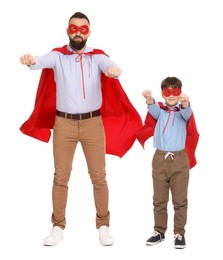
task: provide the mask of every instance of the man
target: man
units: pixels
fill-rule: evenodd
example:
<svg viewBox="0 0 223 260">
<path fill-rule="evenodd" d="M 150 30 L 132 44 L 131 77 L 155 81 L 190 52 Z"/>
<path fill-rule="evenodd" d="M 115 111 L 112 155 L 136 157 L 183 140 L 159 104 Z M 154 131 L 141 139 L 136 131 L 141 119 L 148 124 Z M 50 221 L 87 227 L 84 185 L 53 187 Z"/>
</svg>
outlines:
<svg viewBox="0 0 223 260">
<path fill-rule="evenodd" d="M 114 242 L 109 233 L 110 215 L 108 207 L 108 188 L 106 179 L 105 162 L 105 152 L 122 156 L 131 146 L 135 139 L 134 133 L 141 125 L 141 119 L 131 105 L 121 87 L 116 88 L 110 87 L 111 91 L 120 91 L 118 100 L 115 96 L 116 94 L 107 93 L 111 99 L 106 103 L 103 92 L 103 85 L 119 85 L 118 78 L 121 72 L 120 67 L 110 60 L 110 59 L 103 51 L 90 48 L 86 44 L 88 38 L 90 34 L 90 22 L 87 16 L 80 12 L 76 12 L 69 20 L 67 31 L 69 39 L 69 45 L 58 48 L 42 56 L 33 56 L 29 54 L 23 55 L 20 59 L 21 63 L 29 66 L 30 70 L 43 69 L 37 93 L 35 107 L 33 112 L 28 120 L 20 128 L 23 133 L 44 141 L 48 141 L 50 136 L 49 128 L 53 128 L 53 148 L 55 171 L 52 195 L 53 205 L 53 209 L 52 218 L 53 228 L 50 235 L 44 241 L 44 245 L 53 246 L 60 242 L 64 237 L 63 231 L 66 225 L 65 211 L 66 207 L 68 192 L 68 184 L 71 172 L 74 153 L 78 142 L 80 142 L 86 159 L 89 173 L 93 186 L 96 211 L 96 226 L 99 231 L 99 240 L 102 245 L 113 245 Z M 117 110 L 121 117 L 126 118 L 126 109 L 122 108 L 123 100 L 128 107 L 128 111 L 134 114 L 135 120 L 128 119 L 109 122 L 109 111 L 114 110 L 115 104 L 121 98 Z M 130 131 L 126 131 L 123 138 L 125 142 L 118 147 L 122 142 L 119 136 L 119 130 L 124 128 L 120 121 L 124 124 L 129 121 L 131 126 L 129 124 Z M 108 130 L 112 125 L 112 129 L 117 126 L 119 129 L 115 135 Z M 114 151 L 113 147 L 114 143 L 116 146 Z M 109 77 L 112 82 L 110 84 Z M 128 138 L 127 143 L 125 138 Z"/>
</svg>

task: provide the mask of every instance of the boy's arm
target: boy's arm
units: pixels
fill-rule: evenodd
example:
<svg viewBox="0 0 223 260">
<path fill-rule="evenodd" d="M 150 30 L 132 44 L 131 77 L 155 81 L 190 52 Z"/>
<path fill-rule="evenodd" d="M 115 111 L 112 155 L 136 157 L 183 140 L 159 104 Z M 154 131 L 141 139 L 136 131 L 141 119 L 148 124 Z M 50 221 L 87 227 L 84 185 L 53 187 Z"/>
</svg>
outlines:
<svg viewBox="0 0 223 260">
<path fill-rule="evenodd" d="M 191 116 L 193 111 L 192 110 L 191 105 L 190 107 L 189 97 L 187 95 L 183 94 L 182 94 L 179 99 L 180 103 L 181 101 L 180 112 L 183 118 L 187 121 L 189 120 Z"/>
<path fill-rule="evenodd" d="M 144 90 L 142 94 L 146 100 L 148 111 L 151 115 L 153 118 L 157 120 L 159 116 L 160 112 L 160 107 L 158 103 L 156 102 L 152 96 L 152 94 L 150 90 Z"/>
<path fill-rule="evenodd" d="M 151 91 L 150 90 L 146 90 L 142 92 L 142 94 L 146 100 L 146 103 L 149 105 L 151 105 L 155 103 L 153 98 L 152 95 Z"/>
<path fill-rule="evenodd" d="M 181 102 L 181 106 L 182 108 L 186 108 L 189 107 L 189 97 L 187 95 L 183 94 L 181 94 L 179 98 L 179 102 Z"/>
</svg>

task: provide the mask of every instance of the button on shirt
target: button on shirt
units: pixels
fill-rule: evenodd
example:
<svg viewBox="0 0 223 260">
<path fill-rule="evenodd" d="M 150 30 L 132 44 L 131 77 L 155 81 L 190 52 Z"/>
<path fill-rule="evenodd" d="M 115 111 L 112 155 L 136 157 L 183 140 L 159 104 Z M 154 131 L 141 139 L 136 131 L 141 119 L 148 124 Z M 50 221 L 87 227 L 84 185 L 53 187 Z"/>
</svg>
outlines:
<svg viewBox="0 0 223 260">
<path fill-rule="evenodd" d="M 110 60 L 110 58 L 105 55 L 101 54 L 88 55 L 82 54 L 81 55 L 72 50 L 70 46 L 67 46 L 67 49 L 74 54 L 67 55 L 57 51 L 52 51 L 42 56 L 34 56 L 35 64 L 28 67 L 32 70 L 35 70 L 47 68 L 52 68 L 54 71 L 54 77 L 56 84 L 56 108 L 60 111 L 74 114 L 79 113 L 84 113 L 96 110 L 100 108 L 102 103 L 101 82 L 101 72 L 106 72 L 110 66 L 119 66 Z M 86 46 L 84 53 L 87 53 L 93 51 L 93 49 Z M 82 57 L 82 69 L 80 60 Z M 83 79 L 82 76 L 82 70 L 83 72 Z"/>
<path fill-rule="evenodd" d="M 174 109 L 168 108 L 172 111 L 167 112 L 163 109 L 161 109 L 159 105 L 155 100 L 155 104 L 149 105 L 147 103 L 148 111 L 157 122 L 155 127 L 153 143 L 154 147 L 160 150 L 165 151 L 177 151 L 181 150 L 185 148 L 186 134 L 186 130 L 187 122 L 191 116 L 192 110 L 190 106 L 186 108 L 181 108 L 179 104 L 175 105 L 180 109 L 177 111 L 172 110 Z M 169 120 L 167 119 L 169 115 Z"/>
</svg>

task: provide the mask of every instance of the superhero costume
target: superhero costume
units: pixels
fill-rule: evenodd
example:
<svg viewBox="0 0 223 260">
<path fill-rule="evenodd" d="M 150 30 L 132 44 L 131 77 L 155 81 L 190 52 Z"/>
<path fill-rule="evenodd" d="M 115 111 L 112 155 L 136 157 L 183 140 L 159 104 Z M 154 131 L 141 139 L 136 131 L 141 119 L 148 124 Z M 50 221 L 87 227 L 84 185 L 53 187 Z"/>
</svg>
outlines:
<svg viewBox="0 0 223 260">
<path fill-rule="evenodd" d="M 193 112 L 190 118 L 187 123 L 187 131 L 185 147 L 189 160 L 190 168 L 193 168 L 197 163 L 195 155 L 195 153 L 199 138 L 199 134 L 197 130 L 197 129 Z M 136 134 L 138 140 L 142 146 L 144 149 L 144 147 L 146 140 L 154 135 L 154 130 L 156 125 L 156 121 L 148 111 L 143 125 Z M 159 104 L 161 109 L 168 110 L 169 108 L 159 101 L 158 104 Z"/>
<path fill-rule="evenodd" d="M 104 126 L 106 139 L 106 153 L 122 157 L 132 146 L 136 139 L 136 133 L 143 125 L 141 117 L 129 100 L 118 79 L 110 78 L 101 73 L 102 103 L 100 110 Z M 56 113 L 56 84 L 54 80 L 54 74 L 53 69 L 46 68 L 42 70 L 35 101 L 34 108 L 29 118 L 21 125 L 20 130 L 24 134 L 45 142 L 49 141 L 51 134 L 51 128 L 53 130 Z M 66 45 L 62 47 L 53 49 L 54 51 L 58 51 L 66 55 L 74 54 L 68 50 Z M 102 54 L 107 55 L 101 50 L 95 49 L 91 52 L 83 54 L 87 55 Z"/>
</svg>

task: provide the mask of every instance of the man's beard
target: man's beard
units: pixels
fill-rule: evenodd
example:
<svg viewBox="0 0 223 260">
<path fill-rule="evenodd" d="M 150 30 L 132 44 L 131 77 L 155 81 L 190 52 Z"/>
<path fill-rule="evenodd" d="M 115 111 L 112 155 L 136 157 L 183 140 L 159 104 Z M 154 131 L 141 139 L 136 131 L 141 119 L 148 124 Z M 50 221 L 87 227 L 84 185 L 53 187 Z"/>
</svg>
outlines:
<svg viewBox="0 0 223 260">
<path fill-rule="evenodd" d="M 70 41 L 70 44 L 71 48 L 75 50 L 79 50 L 83 49 L 86 44 L 87 40 L 87 39 L 80 42 L 79 41 L 77 42 L 70 38 L 69 37 Z"/>
</svg>

